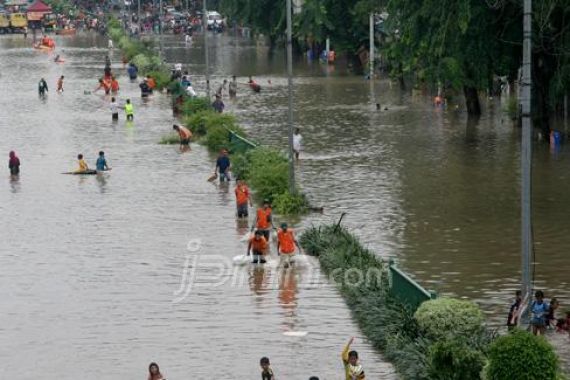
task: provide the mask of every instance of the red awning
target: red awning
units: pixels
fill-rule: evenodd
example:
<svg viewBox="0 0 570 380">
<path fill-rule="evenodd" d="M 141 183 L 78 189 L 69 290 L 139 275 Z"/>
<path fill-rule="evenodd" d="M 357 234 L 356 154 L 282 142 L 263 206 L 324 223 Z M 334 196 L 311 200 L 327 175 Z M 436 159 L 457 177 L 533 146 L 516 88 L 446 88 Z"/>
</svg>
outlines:
<svg viewBox="0 0 570 380">
<path fill-rule="evenodd" d="M 30 13 L 51 13 L 52 11 L 51 7 L 40 0 L 37 0 L 27 8 L 27 12 Z"/>
</svg>

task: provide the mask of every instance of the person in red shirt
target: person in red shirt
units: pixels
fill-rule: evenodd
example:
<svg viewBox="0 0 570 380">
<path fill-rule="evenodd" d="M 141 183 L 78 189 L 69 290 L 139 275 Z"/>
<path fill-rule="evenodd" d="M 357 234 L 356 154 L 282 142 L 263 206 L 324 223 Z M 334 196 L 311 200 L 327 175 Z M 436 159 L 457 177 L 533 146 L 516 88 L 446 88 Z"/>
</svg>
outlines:
<svg viewBox="0 0 570 380">
<path fill-rule="evenodd" d="M 238 179 L 237 186 L 235 190 L 237 209 L 237 218 L 247 218 L 249 214 L 248 213 L 248 206 L 252 204 L 251 197 L 249 189 L 243 180 Z"/>
<path fill-rule="evenodd" d="M 289 229 L 287 223 L 282 223 L 280 228 L 277 234 L 278 240 L 277 244 L 278 256 L 280 257 L 280 261 L 287 269 L 293 262 L 293 258 L 295 254 L 296 248 L 301 249 L 299 244 L 295 238 L 293 229 Z"/>
<path fill-rule="evenodd" d="M 257 209 L 255 223 L 255 228 L 260 231 L 268 242 L 270 238 L 270 229 L 273 225 L 272 220 L 272 209 L 269 200 L 264 200 L 263 207 Z"/>
</svg>

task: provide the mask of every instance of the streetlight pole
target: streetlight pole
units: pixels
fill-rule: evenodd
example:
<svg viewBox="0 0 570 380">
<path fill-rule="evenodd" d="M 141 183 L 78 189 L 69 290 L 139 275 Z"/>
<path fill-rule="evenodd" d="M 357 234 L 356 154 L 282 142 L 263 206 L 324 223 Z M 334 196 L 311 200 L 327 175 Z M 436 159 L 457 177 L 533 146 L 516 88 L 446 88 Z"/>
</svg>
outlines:
<svg viewBox="0 0 570 380">
<path fill-rule="evenodd" d="M 205 61 L 205 66 L 206 86 L 206 90 L 207 98 L 210 99 L 210 86 L 209 63 L 209 55 L 208 36 L 207 31 L 208 23 L 207 4 L 207 0 L 203 0 L 203 27 L 204 39 Z"/>
<path fill-rule="evenodd" d="M 374 39 L 375 35 L 374 30 L 374 13 L 372 12 L 370 13 L 369 28 L 369 36 L 370 40 L 369 49 L 369 76 L 370 80 L 373 80 L 374 76 L 374 58 L 375 54 L 374 49 L 375 48 L 374 43 Z"/>
<path fill-rule="evenodd" d="M 292 51 L 292 7 L 291 0 L 287 0 L 286 3 L 287 8 L 286 12 L 287 24 L 287 65 L 288 87 L 288 129 L 289 151 L 289 180 L 290 192 L 294 194 L 296 192 L 295 177 L 295 169 L 293 145 L 293 74 Z"/>
<path fill-rule="evenodd" d="M 522 297 L 530 302 L 532 289 L 531 268 L 532 232 L 531 209 L 532 196 L 531 187 L 532 139 L 531 100 L 532 75 L 531 71 L 532 65 L 532 0 L 524 0 L 523 39 L 523 55 L 521 93 L 522 123 L 521 160 L 521 234 L 522 251 L 521 253 L 522 265 Z M 528 313 L 525 313 L 522 317 L 524 323 L 528 322 Z"/>
</svg>

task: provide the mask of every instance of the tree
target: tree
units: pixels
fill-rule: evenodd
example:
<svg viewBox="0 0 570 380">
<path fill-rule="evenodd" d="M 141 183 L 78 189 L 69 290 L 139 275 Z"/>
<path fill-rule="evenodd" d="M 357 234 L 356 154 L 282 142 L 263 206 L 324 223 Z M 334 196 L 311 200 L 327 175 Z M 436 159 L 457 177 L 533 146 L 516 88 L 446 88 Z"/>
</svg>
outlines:
<svg viewBox="0 0 570 380">
<path fill-rule="evenodd" d="M 393 30 L 398 30 L 399 34 L 389 49 L 389 57 L 402 65 L 403 74 L 417 73 L 419 80 L 442 84 L 457 90 L 463 90 L 467 108 L 469 116 L 478 116 L 482 113 L 477 91 L 487 88 L 495 72 L 494 67 L 495 60 L 494 53 L 497 49 L 497 41 L 494 37 L 495 27 L 493 15 L 486 3 L 479 0 L 428 0 L 419 2 L 414 0 L 391 0 L 388 5 L 389 21 Z"/>
</svg>

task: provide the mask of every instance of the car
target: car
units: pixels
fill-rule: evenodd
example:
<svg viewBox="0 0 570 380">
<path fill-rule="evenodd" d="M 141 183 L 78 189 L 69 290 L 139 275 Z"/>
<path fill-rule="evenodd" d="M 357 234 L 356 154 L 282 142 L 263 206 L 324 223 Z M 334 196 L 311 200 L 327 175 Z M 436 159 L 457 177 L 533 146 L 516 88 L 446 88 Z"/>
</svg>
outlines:
<svg viewBox="0 0 570 380">
<path fill-rule="evenodd" d="M 221 15 L 218 12 L 214 11 L 209 11 L 208 14 L 208 19 L 207 23 L 208 29 L 211 29 L 215 23 L 220 24 L 222 24 L 223 20 Z"/>
</svg>

